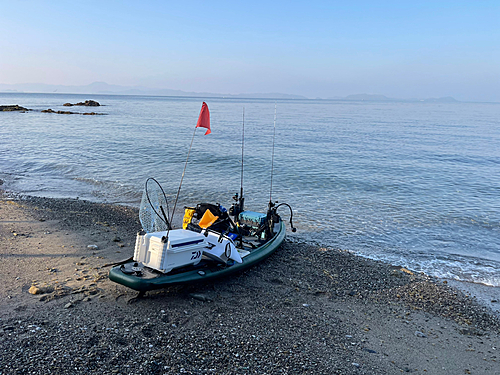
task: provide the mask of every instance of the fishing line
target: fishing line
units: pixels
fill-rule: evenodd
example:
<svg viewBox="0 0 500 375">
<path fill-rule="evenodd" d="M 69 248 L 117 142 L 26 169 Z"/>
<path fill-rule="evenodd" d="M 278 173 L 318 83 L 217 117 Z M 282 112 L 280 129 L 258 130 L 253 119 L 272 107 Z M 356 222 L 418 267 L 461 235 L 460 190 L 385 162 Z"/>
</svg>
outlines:
<svg viewBox="0 0 500 375">
<path fill-rule="evenodd" d="M 243 199 L 243 184 L 244 164 L 244 123 L 245 109 L 243 106 L 242 131 L 242 143 L 241 150 L 242 148 L 241 163 L 241 175 L 240 194 L 240 199 Z M 242 207 L 240 207 L 240 210 L 242 210 Z"/>
<path fill-rule="evenodd" d="M 197 128 L 195 127 L 192 138 L 190 146 L 188 152 L 185 164 L 181 178 L 180 183 L 178 190 L 173 208 L 172 215 L 170 219 L 170 223 L 173 223 L 173 219 L 176 207 L 180 193 L 182 184 L 190 154 L 194 139 L 196 131 Z"/>
</svg>

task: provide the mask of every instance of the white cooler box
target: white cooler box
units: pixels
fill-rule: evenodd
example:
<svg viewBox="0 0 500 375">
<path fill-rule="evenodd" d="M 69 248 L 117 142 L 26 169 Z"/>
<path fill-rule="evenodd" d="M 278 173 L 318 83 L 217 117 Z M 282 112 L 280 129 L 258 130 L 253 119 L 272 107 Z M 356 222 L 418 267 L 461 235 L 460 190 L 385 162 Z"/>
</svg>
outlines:
<svg viewBox="0 0 500 375">
<path fill-rule="evenodd" d="M 192 231 L 181 229 L 169 230 L 168 236 L 168 240 L 166 239 L 167 233 L 166 231 L 143 234 L 139 233 L 137 236 L 134 254 L 134 261 L 139 262 L 146 266 L 162 272 L 167 273 L 176 268 L 191 264 L 195 265 L 199 263 L 203 255 L 203 251 L 207 246 L 204 235 Z"/>
</svg>

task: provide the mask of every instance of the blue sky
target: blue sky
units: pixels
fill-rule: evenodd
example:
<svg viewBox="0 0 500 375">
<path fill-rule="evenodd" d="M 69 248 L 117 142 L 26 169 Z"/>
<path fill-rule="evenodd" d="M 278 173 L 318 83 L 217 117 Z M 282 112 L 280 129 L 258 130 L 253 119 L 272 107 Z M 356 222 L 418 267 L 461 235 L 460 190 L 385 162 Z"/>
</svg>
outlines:
<svg viewBox="0 0 500 375">
<path fill-rule="evenodd" d="M 325 98 L 361 93 L 381 94 L 398 98 L 419 98 L 452 96 L 460 100 L 487 101 L 500 101 L 500 1 L 273 1 L 51 1 L 0 1 L 0 84 L 39 83 L 74 85 L 84 85 L 97 81 L 120 85 L 138 85 L 201 92 L 230 93 L 261 93 L 278 92 Z"/>
</svg>

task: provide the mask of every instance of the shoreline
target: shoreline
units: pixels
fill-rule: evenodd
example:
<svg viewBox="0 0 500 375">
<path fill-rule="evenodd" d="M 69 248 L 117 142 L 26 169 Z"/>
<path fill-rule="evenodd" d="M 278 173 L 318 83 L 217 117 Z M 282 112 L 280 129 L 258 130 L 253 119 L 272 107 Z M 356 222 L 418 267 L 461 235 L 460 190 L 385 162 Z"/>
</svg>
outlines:
<svg viewBox="0 0 500 375">
<path fill-rule="evenodd" d="M 289 240 L 268 260 L 234 277 L 208 284 L 170 288 L 148 293 L 144 299 L 134 300 L 138 293 L 107 280 L 108 268 L 102 266 L 133 255 L 136 233 L 140 226 L 135 208 L 77 200 L 14 196 L 1 192 L 0 269 L 3 281 L 0 290 L 0 349 L 4 354 L 0 363 L 0 375 L 28 370 L 40 372 L 77 373 L 93 372 L 129 374 L 143 372 L 162 373 L 225 373 L 395 374 L 403 372 L 435 374 L 499 374 L 500 320 L 489 309 L 447 282 L 338 250 Z M 46 292 L 42 294 L 29 294 L 33 285 Z"/>
</svg>

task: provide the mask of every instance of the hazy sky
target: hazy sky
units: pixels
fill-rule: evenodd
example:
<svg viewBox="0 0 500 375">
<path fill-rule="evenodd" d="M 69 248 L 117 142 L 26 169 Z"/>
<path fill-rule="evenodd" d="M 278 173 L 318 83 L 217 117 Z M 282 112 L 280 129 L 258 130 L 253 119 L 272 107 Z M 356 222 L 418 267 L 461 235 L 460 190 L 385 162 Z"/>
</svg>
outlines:
<svg viewBox="0 0 500 375">
<path fill-rule="evenodd" d="M 324 98 L 361 93 L 381 94 L 398 98 L 414 98 L 452 96 L 459 100 L 500 101 L 500 1 L 404 1 L 271 1 L 182 1 L 25 1 L 0 0 L 0 83 L 40 83 L 74 85 L 84 85 L 97 81 L 120 85 L 139 85 L 188 91 L 226 93 L 261 93 L 278 92 Z"/>
</svg>

